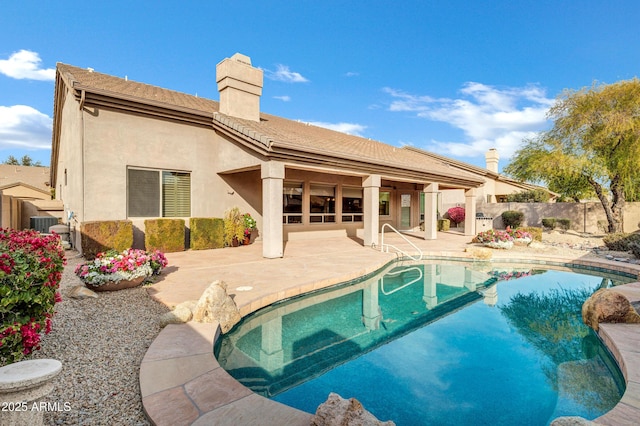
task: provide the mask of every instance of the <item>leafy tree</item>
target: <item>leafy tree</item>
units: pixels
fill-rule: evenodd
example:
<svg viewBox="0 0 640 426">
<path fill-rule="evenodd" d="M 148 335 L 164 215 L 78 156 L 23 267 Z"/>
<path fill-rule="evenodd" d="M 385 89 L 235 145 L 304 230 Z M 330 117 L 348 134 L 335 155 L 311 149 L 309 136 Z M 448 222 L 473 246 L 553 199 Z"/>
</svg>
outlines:
<svg viewBox="0 0 640 426">
<path fill-rule="evenodd" d="M 539 203 L 549 202 L 550 194 L 546 191 L 542 189 L 532 189 L 534 190 L 525 191 L 511 194 L 507 195 L 507 201 L 510 202 Z"/>
<path fill-rule="evenodd" d="M 637 199 L 640 194 L 640 98 L 640 80 L 634 79 L 607 85 L 594 86 L 577 91 L 565 90 L 548 113 L 548 117 L 554 120 L 553 127 L 536 138 L 526 141 L 525 146 L 516 153 L 514 160 L 505 170 L 507 174 L 522 180 L 544 182 L 552 190 L 575 200 L 596 195 L 603 206 L 607 219 L 609 233 L 622 231 L 622 210 L 627 199 Z"/>
<path fill-rule="evenodd" d="M 4 164 L 9 165 L 15 165 L 30 166 L 41 167 L 42 165 L 40 161 L 38 161 L 34 162 L 28 155 L 24 155 L 20 160 L 20 161 L 13 156 L 11 154 L 4 163 Z"/>
</svg>

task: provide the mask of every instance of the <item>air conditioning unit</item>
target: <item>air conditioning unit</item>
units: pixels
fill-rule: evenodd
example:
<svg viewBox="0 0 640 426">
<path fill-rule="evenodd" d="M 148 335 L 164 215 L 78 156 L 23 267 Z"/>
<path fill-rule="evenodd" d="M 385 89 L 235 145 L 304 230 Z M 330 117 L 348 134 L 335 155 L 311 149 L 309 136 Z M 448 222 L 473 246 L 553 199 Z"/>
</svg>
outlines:
<svg viewBox="0 0 640 426">
<path fill-rule="evenodd" d="M 54 225 L 58 224 L 58 218 L 50 216 L 36 216 L 34 217 L 30 217 L 30 228 L 35 230 L 41 233 L 49 233 L 49 228 Z"/>
</svg>

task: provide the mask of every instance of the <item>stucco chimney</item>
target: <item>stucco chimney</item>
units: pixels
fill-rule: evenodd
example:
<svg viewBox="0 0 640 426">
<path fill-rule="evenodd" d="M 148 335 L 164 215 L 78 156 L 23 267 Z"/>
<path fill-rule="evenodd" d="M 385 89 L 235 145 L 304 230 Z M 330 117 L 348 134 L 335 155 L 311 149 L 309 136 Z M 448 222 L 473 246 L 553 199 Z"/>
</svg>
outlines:
<svg viewBox="0 0 640 426">
<path fill-rule="evenodd" d="M 498 151 L 494 148 L 490 148 L 485 155 L 486 163 L 486 168 L 490 171 L 496 173 L 498 173 L 498 166 L 499 156 Z"/>
<path fill-rule="evenodd" d="M 259 121 L 260 117 L 260 97 L 262 93 L 263 81 L 263 71 L 251 66 L 251 62 L 250 57 L 237 53 L 230 58 L 226 58 L 216 65 L 216 79 L 220 96 L 220 112 L 227 115 L 248 120 Z"/>
</svg>

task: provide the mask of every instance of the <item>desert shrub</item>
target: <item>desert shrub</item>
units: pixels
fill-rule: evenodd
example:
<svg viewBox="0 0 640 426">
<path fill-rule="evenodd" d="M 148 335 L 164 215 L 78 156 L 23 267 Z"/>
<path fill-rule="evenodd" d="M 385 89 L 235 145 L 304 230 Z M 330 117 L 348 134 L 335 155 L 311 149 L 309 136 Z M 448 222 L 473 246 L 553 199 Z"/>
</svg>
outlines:
<svg viewBox="0 0 640 426">
<path fill-rule="evenodd" d="M 84 257 L 89 260 L 93 259 L 98 253 L 110 250 L 122 251 L 133 246 L 133 225 L 131 221 L 125 220 L 114 220 L 112 221 L 106 221 L 84 222 L 81 225 L 81 245 Z"/>
<path fill-rule="evenodd" d="M 524 213 L 517 211 L 504 211 L 501 216 L 505 227 L 518 228 L 524 219 Z"/>
<path fill-rule="evenodd" d="M 542 241 L 543 229 L 539 227 L 533 227 L 531 226 L 527 227 L 521 227 L 516 230 L 527 232 L 531 235 L 534 241 L 538 241 L 540 242 Z"/>
<path fill-rule="evenodd" d="M 555 218 L 543 218 L 542 221 L 542 226 L 547 229 L 553 229 L 555 228 L 557 219 Z"/>
<path fill-rule="evenodd" d="M 33 230 L 18 231 L 0 228 L 0 366 L 19 361 L 34 351 L 40 349 L 41 335 L 50 333 L 55 303 L 62 300 L 58 290 L 65 262 L 64 253 L 58 235 L 44 236 Z"/>
<path fill-rule="evenodd" d="M 220 248 L 224 247 L 224 223 L 222 219 L 218 218 L 190 218 L 190 248 L 194 250 L 211 249 Z"/>
<path fill-rule="evenodd" d="M 465 221 L 465 209 L 462 207 L 457 206 L 459 207 L 453 207 L 447 210 L 447 214 L 450 220 L 456 225 Z"/>
<path fill-rule="evenodd" d="M 632 245 L 640 244 L 640 234 L 618 233 L 611 233 L 613 234 L 608 234 L 603 237 L 603 242 L 609 250 L 616 251 L 628 251 L 632 249 Z"/>
<path fill-rule="evenodd" d="M 439 219 L 437 222 L 437 230 L 440 231 L 449 231 L 450 227 L 450 223 L 449 219 Z"/>
<path fill-rule="evenodd" d="M 239 244 L 244 238 L 245 226 L 244 215 L 240 211 L 238 207 L 233 207 L 225 212 L 224 221 L 224 241 L 226 246 L 232 246 L 235 238 Z"/>
<path fill-rule="evenodd" d="M 185 221 L 182 219 L 168 219 L 153 219 L 145 220 L 145 246 L 147 251 L 153 251 L 158 250 L 165 253 L 170 252 L 185 251 Z"/>
<path fill-rule="evenodd" d="M 557 224 L 559 228 L 566 231 L 566 230 L 570 229 L 571 220 L 569 219 L 564 218 L 560 218 L 556 220 L 556 224 Z"/>
</svg>

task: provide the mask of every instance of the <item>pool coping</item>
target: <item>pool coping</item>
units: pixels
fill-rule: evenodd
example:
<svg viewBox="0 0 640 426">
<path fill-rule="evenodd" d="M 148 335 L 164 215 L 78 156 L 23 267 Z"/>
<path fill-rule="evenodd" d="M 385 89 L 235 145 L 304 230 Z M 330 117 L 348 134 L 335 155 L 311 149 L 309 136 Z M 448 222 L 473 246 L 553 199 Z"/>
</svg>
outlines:
<svg viewBox="0 0 640 426">
<path fill-rule="evenodd" d="M 278 425 L 309 425 L 313 415 L 266 398 L 256 394 L 235 380 L 220 366 L 212 351 L 213 346 L 220 335 L 219 323 L 190 323 L 170 324 L 163 329 L 148 349 L 140 366 L 139 378 L 144 412 L 152 425 L 238 425 L 245 424 Z M 597 424 L 612 425 L 628 424 L 640 418 L 640 324 L 600 324 L 598 335 L 615 358 L 626 382 L 626 390 L 620 402 L 611 410 L 595 420 Z M 489 261 L 493 263 L 520 263 L 559 267 L 578 268 L 597 271 L 616 271 L 640 279 L 640 265 L 597 259 L 571 258 L 529 255 L 524 257 L 525 253 L 496 253 Z M 354 278 L 353 274 L 323 280 L 313 285 L 276 292 L 238 306 L 243 317 L 273 303 L 300 294 L 334 285 Z M 470 253 L 450 252 L 425 252 L 424 259 L 462 261 L 480 261 Z M 615 290 L 622 290 L 631 301 L 640 301 L 640 282 L 617 286 Z M 373 264 L 365 268 L 365 274 L 372 273 L 389 263 L 389 258 L 381 258 L 379 263 Z"/>
</svg>

